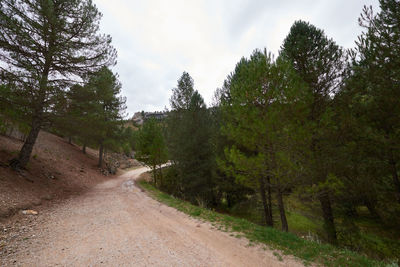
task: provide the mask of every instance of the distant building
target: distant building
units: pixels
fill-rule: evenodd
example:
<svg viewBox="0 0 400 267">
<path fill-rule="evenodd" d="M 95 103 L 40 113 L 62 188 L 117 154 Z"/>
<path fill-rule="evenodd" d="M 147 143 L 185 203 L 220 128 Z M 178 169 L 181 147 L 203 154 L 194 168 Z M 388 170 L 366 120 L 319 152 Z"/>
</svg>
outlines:
<svg viewBox="0 0 400 267">
<path fill-rule="evenodd" d="M 162 120 L 166 118 L 167 117 L 167 113 L 165 112 L 147 112 L 141 111 L 143 112 L 137 112 L 133 115 L 132 120 L 136 125 L 143 125 L 143 123 L 147 120 L 151 119 Z"/>
<path fill-rule="evenodd" d="M 167 116 L 167 114 L 163 112 L 154 112 L 152 113 L 148 112 L 150 113 L 145 113 L 144 120 L 152 119 L 161 120 L 165 119 Z"/>
</svg>

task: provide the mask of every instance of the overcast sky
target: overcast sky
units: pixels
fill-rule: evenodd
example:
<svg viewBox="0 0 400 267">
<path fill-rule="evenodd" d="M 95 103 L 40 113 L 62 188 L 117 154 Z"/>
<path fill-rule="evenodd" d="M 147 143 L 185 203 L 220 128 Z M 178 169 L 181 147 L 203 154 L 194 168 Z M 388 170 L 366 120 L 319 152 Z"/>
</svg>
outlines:
<svg viewBox="0 0 400 267">
<path fill-rule="evenodd" d="M 122 94 L 126 96 L 129 116 L 138 110 L 153 111 L 169 108 L 169 97 L 183 71 L 187 71 L 194 79 L 195 87 L 205 99 L 206 103 L 210 103 L 215 89 L 222 86 L 224 80 L 233 69 L 242 56 L 248 57 L 255 48 L 266 48 L 276 55 L 293 22 L 300 19 L 307 21 L 324 30 L 327 35 L 345 48 L 354 47 L 354 42 L 361 31 L 357 21 L 364 5 L 372 5 L 375 11 L 379 10 L 378 0 L 284 0 L 278 1 L 268 0 L 119 0 L 94 0 L 102 14 L 101 31 L 112 36 L 114 46 L 118 52 L 118 63 L 114 70 L 119 74 L 122 85 Z"/>
</svg>

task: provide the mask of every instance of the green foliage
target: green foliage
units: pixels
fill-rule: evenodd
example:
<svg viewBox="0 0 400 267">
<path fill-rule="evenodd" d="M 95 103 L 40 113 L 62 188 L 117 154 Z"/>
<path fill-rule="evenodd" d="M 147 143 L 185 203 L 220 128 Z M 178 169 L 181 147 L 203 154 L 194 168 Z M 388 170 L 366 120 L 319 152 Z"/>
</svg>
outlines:
<svg viewBox="0 0 400 267">
<path fill-rule="evenodd" d="M 129 148 L 129 153 L 131 153 L 131 151 L 136 149 L 138 137 L 138 131 L 134 130 L 132 127 L 128 126 L 123 130 L 123 140 L 126 140 L 126 146 L 128 146 L 127 149 Z"/>
<path fill-rule="evenodd" d="M 166 122 L 166 136 L 168 143 L 168 149 L 169 157 L 177 171 L 178 183 L 177 191 L 181 192 L 190 201 L 195 202 L 199 199 L 208 205 L 213 201 L 213 185 L 212 183 L 214 158 L 210 140 L 211 132 L 211 118 L 203 99 L 198 92 L 193 89 L 193 80 L 185 71 L 178 81 L 178 87 L 174 89 L 170 100 L 172 109 L 168 114 Z"/>
<path fill-rule="evenodd" d="M 30 128 L 27 122 L 26 112 L 26 108 L 14 105 L 18 102 L 17 97 L 15 94 L 15 87 L 11 84 L 3 84 L 2 85 L 0 81 L 0 134 L 7 134 L 15 128 L 21 133 L 26 134 L 29 132 Z"/>
<path fill-rule="evenodd" d="M 163 135 L 161 126 L 159 122 L 153 119 L 145 121 L 142 128 L 137 133 L 136 155 L 135 155 L 138 160 L 143 162 L 152 169 L 153 173 L 154 183 L 161 186 L 163 185 L 162 175 L 157 175 L 156 168 L 159 166 L 161 169 L 161 165 L 167 162 L 167 153 L 166 146 Z M 159 178 L 157 181 L 157 176 Z"/>
<path fill-rule="evenodd" d="M 400 62 L 400 34 L 398 30 L 400 26 L 400 17 L 399 0 L 380 0 L 381 11 L 374 15 L 371 9 L 365 7 L 359 21 L 366 30 L 358 39 L 356 51 L 358 57 L 353 57 L 353 69 L 354 75 L 350 77 L 348 91 L 354 98 L 351 108 L 356 112 L 362 122 L 362 128 L 369 132 L 366 137 L 370 143 L 368 148 L 373 154 L 369 157 L 370 161 L 377 163 L 380 169 L 387 170 L 381 176 L 391 178 L 391 192 L 387 192 L 400 203 L 400 186 L 398 164 L 400 156 L 400 113 L 399 109 L 400 101 L 400 92 L 398 82 L 400 78 L 399 66 Z"/>
<path fill-rule="evenodd" d="M 288 211 L 287 213 L 288 219 L 288 223 L 292 232 L 297 234 L 300 235 L 305 236 L 311 233 L 316 235 L 317 236 L 322 230 L 322 223 L 320 223 L 320 221 L 313 219 L 313 220 L 301 214 L 300 212 L 296 211 Z"/>
<path fill-rule="evenodd" d="M 337 129 L 334 120 L 335 111 L 332 107 L 332 98 L 339 89 L 342 83 L 346 60 L 343 50 L 331 39 L 326 36 L 323 31 L 308 23 L 303 21 L 296 21 L 291 28 L 281 47 L 280 57 L 290 61 L 300 78 L 304 81 L 311 96 L 311 100 L 306 104 L 309 110 L 309 114 L 305 122 L 307 131 L 311 138 L 307 141 L 308 145 L 302 147 L 308 153 L 307 160 L 303 161 L 305 170 L 307 170 L 308 181 L 304 179 L 305 185 L 314 187 L 314 192 L 319 199 L 324 219 L 324 225 L 330 242 L 334 244 L 337 242 L 333 211 L 332 210 L 332 197 L 334 193 L 332 189 L 338 186 L 338 181 L 333 174 L 336 166 L 330 164 L 334 155 L 335 139 L 331 136 Z"/>
<path fill-rule="evenodd" d="M 228 174 L 236 177 L 237 181 L 260 192 L 262 200 L 263 198 L 264 184 L 277 190 L 280 195 L 286 190 L 298 183 L 301 166 L 301 159 L 304 154 L 300 149 L 304 146 L 304 142 L 309 139 L 306 130 L 303 126 L 308 114 L 307 105 L 310 98 L 304 84 L 294 71 L 289 63 L 281 59 L 274 62 L 271 55 L 265 52 L 255 51 L 248 60 L 243 58 L 237 65 L 234 73 L 230 75 L 225 83 L 225 95 L 230 95 L 227 99 L 221 98 L 221 108 L 223 115 L 222 133 L 231 141 L 231 145 L 225 148 L 225 160 L 220 160 L 220 166 Z"/>
<path fill-rule="evenodd" d="M 180 190 L 180 182 L 177 169 L 176 170 L 175 166 L 171 166 L 163 169 L 163 174 L 164 176 L 163 181 L 164 181 L 162 186 L 161 189 L 165 192 L 176 197 L 183 197 L 182 193 Z"/>
<path fill-rule="evenodd" d="M 369 8 L 365 9 L 359 23 L 367 29 L 359 38 L 356 50 L 347 53 L 320 29 L 304 21 L 296 21 L 282 44 L 278 59 L 274 60 L 270 54 L 256 50 L 249 58 L 242 58 L 225 81 L 222 88 L 216 91 L 213 107 L 208 110 L 210 128 L 204 136 L 208 136 L 211 153 L 206 153 L 212 170 L 211 175 L 199 171 L 197 176 L 188 172 L 196 170 L 186 159 L 194 159 L 199 146 L 194 145 L 197 135 L 188 134 L 189 125 L 195 116 L 186 121 L 194 91 L 193 81 L 187 73 L 183 74 L 171 98 L 172 110 L 168 119 L 166 135 L 171 159 L 173 163 L 168 180 L 171 186 L 165 185 L 165 191 L 196 203 L 195 199 L 187 197 L 192 181 L 205 181 L 205 177 L 212 177 L 210 183 L 204 183 L 201 188 L 209 188 L 213 200 L 212 206 L 231 212 L 259 223 L 262 218 L 269 226 L 277 222 L 271 218 L 279 212 L 282 227 L 286 222 L 296 234 L 307 234 L 317 240 L 323 240 L 380 258 L 396 259 L 397 244 L 391 239 L 386 240 L 382 236 L 398 237 L 400 187 L 398 165 L 400 146 L 399 114 L 400 98 L 398 87 L 399 75 L 399 0 L 381 0 L 381 11 L 375 15 Z M 388 228 L 382 232 L 376 232 L 376 240 L 365 233 L 372 228 L 364 228 L 356 219 L 369 217 L 378 224 L 379 229 Z M 298 210 L 287 198 L 297 192 Z M 364 208 L 368 214 L 359 214 L 359 208 Z M 303 204 L 309 206 L 305 212 L 302 208 Z M 347 265 L 341 260 L 334 264 Z M 285 205 L 289 206 L 287 215 Z M 318 202 L 322 210 L 317 209 Z M 184 177 L 191 177 L 184 182 Z"/>
<path fill-rule="evenodd" d="M 280 56 L 291 62 L 299 75 L 309 87 L 313 94 L 314 100 L 320 102 L 313 108 L 313 119 L 316 119 L 323 114 L 325 108 L 326 102 L 330 98 L 330 94 L 336 92 L 339 87 L 344 66 L 344 52 L 332 39 L 328 39 L 322 30 L 309 23 L 300 20 L 295 22 L 292 26 L 289 33 L 285 39 L 281 47 Z"/>
<path fill-rule="evenodd" d="M 356 53 L 351 51 L 352 61 L 348 61 L 345 51 L 318 28 L 304 21 L 296 21 L 284 41 L 278 59 L 274 60 L 270 54 L 256 50 L 249 59 L 243 57 L 215 95 L 215 104 L 208 112 L 209 129 L 207 133 L 211 153 L 206 153 L 212 170 L 211 175 L 197 171 L 191 163 L 199 150 L 195 143 L 197 136 L 190 126 L 195 116 L 187 117 L 190 112 L 192 97 L 195 93 L 192 80 L 187 73 L 183 74 L 171 98 L 172 110 L 169 115 L 166 132 L 170 157 L 174 165 L 168 172 L 168 183 L 163 187 L 165 191 L 195 203 L 197 198 L 186 196 L 191 191 L 193 181 L 206 181 L 204 177 L 212 177 L 211 181 L 202 184 L 201 189 L 208 188 L 213 199 L 211 205 L 259 223 L 261 219 L 275 223 L 272 217 L 279 211 L 282 228 L 286 222 L 295 233 L 307 235 L 381 258 L 395 258 L 394 242 L 380 238 L 375 242 L 365 237 L 365 230 L 356 221 L 359 207 L 366 207 L 369 215 L 383 227 L 390 227 L 384 234 L 392 232 L 397 237 L 397 222 L 400 215 L 397 195 L 399 147 L 398 113 L 399 99 L 397 87 L 398 75 L 398 31 L 398 0 L 381 1 L 382 12 L 375 15 L 367 8 L 361 20 L 368 31 L 360 36 Z M 306 211 L 313 216 L 305 216 L 301 210 L 290 208 L 286 215 L 287 197 L 294 192 L 301 192 L 298 197 L 313 208 Z M 317 200 L 321 207 L 321 211 L 316 210 Z"/>
<path fill-rule="evenodd" d="M 399 1 L 380 1 L 381 9 L 380 13 L 374 14 L 370 8 L 365 8 L 359 20 L 360 25 L 366 29 L 358 38 L 356 49 L 351 53 L 352 59 L 344 85 L 335 97 L 335 104 L 337 111 L 335 119 L 338 130 L 336 135 L 337 145 L 335 150 L 336 156 L 334 160 L 337 167 L 335 171 L 336 177 L 341 180 L 344 188 L 337 196 L 340 201 L 339 208 L 344 212 L 345 216 L 352 216 L 352 220 L 356 219 L 355 207 L 366 206 L 370 217 L 379 222 L 380 227 L 398 229 L 398 222 L 400 218 L 400 188 L 398 164 L 400 143 L 399 129 L 400 129 L 399 112 L 400 98 L 397 81 L 400 77 L 397 65 L 400 63 L 399 49 L 400 35 L 395 29 L 399 28 Z M 380 245 L 370 246 L 368 241 L 363 239 L 363 234 L 361 230 L 360 236 L 354 238 L 355 247 L 371 252 L 371 247 L 385 247 Z M 398 230 L 394 230 L 393 235 L 398 237 Z"/>
<path fill-rule="evenodd" d="M 94 108 L 92 113 L 94 124 L 95 134 L 94 138 L 99 144 L 108 140 L 106 139 L 116 140 L 120 133 L 119 131 L 122 124 L 123 113 L 126 108 L 125 104 L 126 100 L 124 97 L 119 96 L 122 88 L 117 76 L 112 71 L 105 67 L 89 77 L 87 84 L 88 90 L 92 91 L 93 96 Z"/>
<path fill-rule="evenodd" d="M 18 0 L 2 1 L 0 8 L 0 59 L 3 63 L 0 67 L 0 79 L 13 87 L 7 100 L 13 104 L 6 109 L 15 110 L 17 114 L 23 114 L 22 119 L 31 129 L 18 157 L 12 164 L 14 168 L 24 168 L 27 164 L 40 129 L 52 123 L 54 118 L 54 110 L 60 103 L 66 88 L 88 73 L 98 71 L 101 67 L 115 64 L 116 52 L 111 45 L 111 37 L 98 34 L 101 15 L 91 0 L 43 1 Z"/>
<path fill-rule="evenodd" d="M 100 150 L 106 149 L 117 152 L 124 151 L 130 155 L 130 150 L 128 142 L 131 137 L 132 133 L 126 131 L 123 127 L 123 120 L 126 99 L 120 96 L 121 86 L 117 76 L 110 70 L 106 66 L 101 69 L 85 78 L 86 82 L 84 86 L 77 84 L 71 86 L 64 96 L 60 97 L 53 114 L 54 128 L 59 132 L 69 137 L 75 137 L 80 143 L 94 147 L 100 146 Z"/>
<path fill-rule="evenodd" d="M 183 73 L 179 80 L 178 81 L 178 85 L 177 87 L 173 89 L 173 93 L 170 100 L 170 103 L 173 110 L 180 110 L 189 109 L 189 106 L 191 102 L 192 97 L 194 93 L 194 82 L 189 73 L 185 72 L 183 72 Z"/>
</svg>

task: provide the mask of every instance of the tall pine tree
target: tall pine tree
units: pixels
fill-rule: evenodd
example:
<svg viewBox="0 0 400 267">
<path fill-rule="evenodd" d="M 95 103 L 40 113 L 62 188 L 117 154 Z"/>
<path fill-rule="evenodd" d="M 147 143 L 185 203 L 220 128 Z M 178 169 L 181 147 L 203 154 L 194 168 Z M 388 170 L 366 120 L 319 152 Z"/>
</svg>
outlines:
<svg viewBox="0 0 400 267">
<path fill-rule="evenodd" d="M 294 71 L 289 63 L 281 59 L 274 61 L 270 54 L 256 50 L 249 59 L 243 58 L 237 65 L 234 73 L 230 75 L 225 83 L 225 87 L 221 105 L 224 120 L 222 124 L 222 131 L 232 144 L 226 148 L 226 161 L 221 166 L 229 173 L 235 176 L 238 180 L 259 192 L 263 207 L 265 222 L 268 226 L 273 226 L 271 192 L 276 192 L 283 230 L 288 231 L 288 225 L 286 217 L 283 199 L 284 194 L 298 182 L 298 168 L 301 148 L 307 136 L 303 126 L 307 114 L 308 93 L 303 82 Z"/>
<path fill-rule="evenodd" d="M 334 219 L 331 191 L 325 186 L 329 173 L 329 154 L 325 149 L 325 143 L 329 142 L 326 138 L 326 134 L 329 130 L 330 122 L 333 115 L 330 105 L 333 96 L 339 90 L 342 79 L 345 61 L 344 60 L 344 53 L 340 47 L 331 39 L 326 36 L 323 31 L 308 23 L 303 21 L 296 21 L 291 28 L 281 47 L 280 56 L 281 57 L 291 62 L 298 74 L 308 86 L 312 96 L 312 100 L 309 105 L 310 109 L 309 121 L 312 138 L 309 147 L 312 155 L 309 162 L 309 168 L 311 171 L 311 183 L 320 187 L 318 197 L 321 205 L 325 228 L 331 243 L 337 243 L 336 229 Z"/>
<path fill-rule="evenodd" d="M 380 151 L 376 151 L 377 158 L 384 163 L 384 168 L 388 170 L 388 175 L 392 177 L 393 190 L 397 200 L 400 204 L 400 182 L 399 175 L 400 143 L 400 51 L 400 1 L 396 0 L 380 0 L 381 11 L 374 16 L 372 9 L 365 7 L 359 21 L 366 30 L 359 38 L 357 45 L 357 50 L 359 58 L 354 58 L 354 74 L 364 79 L 360 93 L 366 101 L 364 105 L 364 110 L 368 124 L 373 130 L 376 136 L 375 140 L 384 149 Z"/>
<path fill-rule="evenodd" d="M 18 157 L 13 160 L 11 165 L 15 168 L 24 168 L 27 164 L 40 129 L 50 120 L 53 106 L 57 100 L 58 91 L 63 90 L 70 84 L 75 82 L 80 76 L 99 69 L 103 66 L 115 64 L 116 52 L 111 45 L 111 36 L 98 35 L 101 14 L 91 0 L 3 0 L 0 6 L 0 59 L 3 63 L 0 67 L 0 75 L 2 80 L 6 80 L 17 87 L 16 94 L 22 102 L 16 104 L 25 105 L 28 112 L 31 129 Z"/>
<path fill-rule="evenodd" d="M 104 148 L 115 148 L 115 141 L 119 138 L 122 121 L 126 107 L 126 98 L 121 96 L 120 97 L 121 85 L 117 76 L 108 67 L 103 67 L 97 72 L 90 76 L 87 84 L 88 90 L 92 91 L 93 99 L 89 105 L 93 105 L 92 116 L 90 116 L 91 120 L 93 134 L 91 135 L 93 139 L 99 146 L 99 160 L 98 165 L 102 168 L 103 162 Z"/>
<path fill-rule="evenodd" d="M 167 121 L 167 134 L 169 157 L 173 163 L 173 167 L 177 169 L 179 189 L 185 198 L 193 202 L 201 202 L 205 205 L 210 205 L 213 200 L 212 170 L 214 156 L 213 158 L 210 138 L 211 132 L 211 128 L 209 112 L 200 94 L 194 90 L 194 85 L 193 80 L 188 73 L 184 72 L 178 82 L 177 88 L 173 89 L 173 93 L 170 100 L 172 109 L 169 113 Z"/>
</svg>

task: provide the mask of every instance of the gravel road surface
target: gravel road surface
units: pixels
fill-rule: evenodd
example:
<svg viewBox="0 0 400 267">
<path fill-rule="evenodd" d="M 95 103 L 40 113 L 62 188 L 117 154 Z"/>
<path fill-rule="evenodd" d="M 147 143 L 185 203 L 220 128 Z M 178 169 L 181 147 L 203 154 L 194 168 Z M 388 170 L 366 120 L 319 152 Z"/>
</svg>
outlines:
<svg viewBox="0 0 400 267">
<path fill-rule="evenodd" d="M 135 186 L 134 182 L 147 168 L 140 168 L 126 173 L 115 179 L 106 181 L 96 186 L 85 194 L 71 198 L 53 208 L 44 211 L 39 214 L 40 222 L 31 238 L 27 241 L 25 246 L 21 245 L 7 261 L 10 264 L 18 266 L 253 266 L 303 266 L 290 257 L 284 257 L 282 262 L 272 252 L 259 246 L 248 246 L 248 241 L 243 238 L 239 239 L 231 236 L 227 233 L 215 229 L 208 223 L 198 221 L 172 208 L 166 206 L 152 199 Z"/>
</svg>

